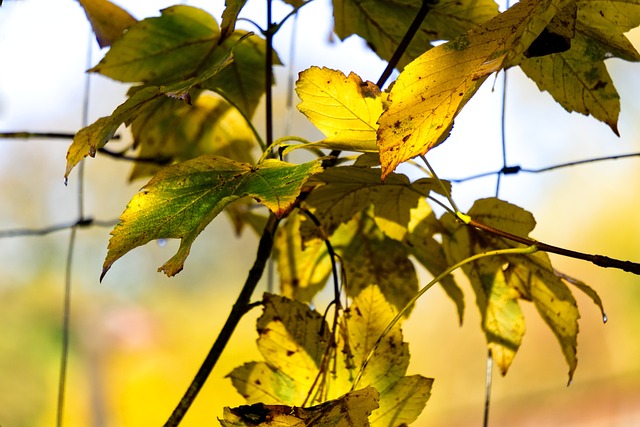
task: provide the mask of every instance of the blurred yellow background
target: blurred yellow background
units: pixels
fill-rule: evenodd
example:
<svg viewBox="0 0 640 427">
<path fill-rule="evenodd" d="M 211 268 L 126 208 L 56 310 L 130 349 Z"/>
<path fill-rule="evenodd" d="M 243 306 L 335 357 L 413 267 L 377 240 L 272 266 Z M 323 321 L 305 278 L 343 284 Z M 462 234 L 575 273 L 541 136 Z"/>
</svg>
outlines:
<svg viewBox="0 0 640 427">
<path fill-rule="evenodd" d="M 223 323 L 254 259 L 257 241 L 250 231 L 236 239 L 226 217 L 220 216 L 196 241 L 182 273 L 169 280 L 155 270 L 175 252 L 177 242 L 151 243 L 128 254 L 114 266 L 101 285 L 98 280 L 108 238 L 108 226 L 79 229 L 72 270 L 71 348 L 65 415 L 66 426 L 158 426 L 165 421 L 193 377 Z M 567 387 L 567 368 L 557 342 L 531 305 L 524 304 L 528 332 L 509 374 L 503 378 L 494 372 L 490 426 L 640 426 L 640 279 L 633 275 L 602 269 L 579 261 L 552 257 L 555 267 L 590 284 L 602 296 L 609 321 L 604 325 L 596 305 L 576 291 L 581 313 L 577 371 L 572 385 Z M 69 231 L 65 230 L 41 236 L 0 238 L 0 426 L 7 427 L 54 425 L 60 358 L 63 292 Z M 77 2 L 66 0 L 5 0 L 0 12 L 0 131 L 75 132 L 80 126 L 89 39 L 89 26 Z M 637 217 L 640 206 L 640 159 L 634 158 L 573 167 L 552 172 L 503 177 L 500 196 L 533 212 L 538 222 L 534 237 L 545 242 L 581 251 L 640 261 L 640 228 Z M 507 131 L 509 164 L 532 168 L 601 156 L 640 151 L 640 90 L 637 66 L 614 60 L 608 64 L 622 98 L 620 140 L 596 120 L 566 113 L 515 69 L 509 73 Z M 458 327 L 454 305 L 436 288 L 425 294 L 403 327 L 412 355 L 410 372 L 436 378 L 432 396 L 416 426 L 480 426 L 483 412 L 486 352 L 473 295 L 465 282 L 465 323 Z M 68 187 L 63 185 L 64 159 L 69 140 L 33 139 L 0 139 L 0 231 L 39 228 L 77 220 L 79 176 L 72 174 Z M 457 178 L 499 169 L 501 78 L 487 84 L 457 119 L 452 138 L 430 154 L 432 163 L 442 178 Z M 289 58 L 293 21 L 275 39 L 284 64 L 293 61 L 295 73 L 315 63 L 356 73 L 374 82 L 384 67 L 358 40 L 329 44 L 331 25 L 327 1 L 317 1 L 303 10 L 298 26 L 294 58 Z M 260 358 L 255 345 L 255 322 L 259 308 L 246 316 L 182 426 L 216 425 L 223 407 L 244 404 L 225 375 L 240 364 Z M 84 197 L 86 216 L 101 220 L 115 220 L 144 181 L 126 183 L 130 164 L 99 156 L 86 162 Z M 89 122 L 108 114 L 124 99 L 126 87 L 93 75 L 89 95 Z M 464 209 L 476 199 L 495 194 L 495 176 L 454 186 L 454 197 Z M 276 134 L 301 134 L 312 140 L 320 135 L 296 113 L 276 118 Z M 172 3 L 167 1 L 122 2 L 139 20 Z M 278 70 L 277 111 L 286 111 L 288 68 Z M 188 2 L 219 15 L 225 2 Z M 248 14 L 258 22 L 265 22 L 261 4 L 249 2 Z M 103 54 L 94 45 L 91 63 L 95 64 Z M 288 8 L 277 2 L 276 15 L 282 17 Z M 631 36 L 636 46 L 640 44 L 638 31 Z M 255 298 L 267 288 L 263 282 Z"/>
</svg>

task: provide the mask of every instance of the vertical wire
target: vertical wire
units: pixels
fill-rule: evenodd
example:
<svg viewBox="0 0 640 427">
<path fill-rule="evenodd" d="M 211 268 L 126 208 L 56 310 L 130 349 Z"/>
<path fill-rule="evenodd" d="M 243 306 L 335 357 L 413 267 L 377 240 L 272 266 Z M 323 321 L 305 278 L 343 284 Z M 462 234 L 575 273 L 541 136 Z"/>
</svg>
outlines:
<svg viewBox="0 0 640 427">
<path fill-rule="evenodd" d="M 77 196 L 78 218 L 75 224 L 71 229 L 67 251 L 65 274 L 65 282 L 63 300 L 63 309 L 61 351 L 61 357 L 59 375 L 58 394 L 56 416 L 56 427 L 63 427 L 67 376 L 69 353 L 70 335 L 71 315 L 71 297 L 72 283 L 73 257 L 76 240 L 78 225 L 84 218 L 84 162 L 81 162 L 78 168 L 78 187 Z M 88 120 L 90 85 L 90 74 L 86 73 L 84 85 L 81 124 L 85 128 L 88 124 Z M 91 67 L 93 42 L 91 31 L 89 34 L 89 42 L 87 50 L 87 69 Z"/>
<path fill-rule="evenodd" d="M 489 415 L 490 403 L 492 384 L 492 374 L 493 362 L 491 350 L 488 350 L 487 357 L 486 376 L 485 397 L 485 401 L 483 421 L 483 427 L 488 427 L 489 423 Z"/>
<path fill-rule="evenodd" d="M 506 105 L 507 83 L 507 70 L 503 70 L 502 98 L 501 113 L 501 141 L 502 163 L 502 167 L 500 171 L 497 176 L 496 193 L 496 197 L 499 197 L 499 192 L 501 183 L 501 179 L 503 174 L 507 167 L 506 140 Z M 508 1 L 507 6 L 508 8 Z"/>
</svg>

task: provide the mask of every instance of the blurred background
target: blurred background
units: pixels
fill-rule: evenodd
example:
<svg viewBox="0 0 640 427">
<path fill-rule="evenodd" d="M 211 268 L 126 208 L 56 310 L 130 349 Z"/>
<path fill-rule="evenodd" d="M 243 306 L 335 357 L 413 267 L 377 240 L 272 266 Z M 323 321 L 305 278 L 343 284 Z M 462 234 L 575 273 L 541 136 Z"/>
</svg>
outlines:
<svg viewBox="0 0 640 427">
<path fill-rule="evenodd" d="M 71 337 L 65 420 L 66 426 L 156 426 L 164 423 L 192 379 L 227 316 L 252 263 L 258 240 L 250 232 L 235 237 L 226 217 L 220 216 L 198 237 L 182 273 L 170 280 L 155 270 L 176 251 L 177 242 L 151 243 L 132 252 L 115 264 L 101 285 L 98 280 L 111 228 L 96 226 L 78 229 L 70 275 L 72 288 Z M 54 425 L 61 349 L 63 296 L 70 231 L 66 229 L 42 235 L 10 236 L 10 230 L 37 230 L 78 220 L 80 180 L 74 171 L 67 186 L 62 182 L 69 140 L 39 138 L 1 138 L 0 143 L 0 375 L 0 425 L 7 427 Z M 567 387 L 567 367 L 556 340 L 530 304 L 523 304 L 527 320 L 527 335 L 510 371 L 504 379 L 494 372 L 490 421 L 491 426 L 640 426 L 640 281 L 639 277 L 552 255 L 555 267 L 588 283 L 602 296 L 608 318 L 606 325 L 592 302 L 576 291 L 581 313 L 577 371 L 571 386 Z M 0 9 L 0 132 L 47 132 L 74 133 L 82 127 L 83 100 L 88 97 L 88 123 L 111 113 L 123 100 L 128 87 L 95 74 L 85 90 L 85 71 L 102 57 L 80 5 L 73 0 L 5 0 Z M 505 176 L 501 182 L 500 197 L 534 212 L 538 225 L 533 235 L 539 240 L 584 252 L 640 261 L 640 157 L 558 169 L 551 172 Z M 508 72 L 506 130 L 508 164 L 534 169 L 572 161 L 640 151 L 640 83 L 637 65 L 611 59 L 607 64 L 622 98 L 619 139 L 594 119 L 566 112 L 516 69 Z M 431 399 L 415 426 L 477 426 L 482 424 L 486 359 L 485 343 L 470 286 L 465 283 L 466 307 L 464 324 L 459 327 L 454 306 L 438 287 L 423 296 L 403 327 L 412 355 L 410 373 L 436 378 Z M 298 112 L 286 110 L 290 76 L 312 65 L 322 65 L 376 81 L 385 66 L 355 36 L 342 43 L 333 37 L 329 0 L 315 0 L 275 36 L 276 48 L 285 66 L 277 70 L 276 111 L 285 112 L 276 119 L 276 135 L 295 134 L 314 140 L 321 136 Z M 500 133 L 502 78 L 490 79 L 457 119 L 451 140 L 429 153 L 432 164 L 442 178 L 461 178 L 502 168 Z M 258 309 L 245 316 L 225 353 L 182 425 L 191 426 L 216 425 L 223 407 L 244 404 L 225 375 L 242 363 L 260 359 L 255 344 Z M 129 200 L 146 181 L 127 183 L 130 163 L 100 156 L 87 160 L 82 190 L 85 215 L 100 221 L 116 220 Z M 475 199 L 496 195 L 495 175 L 454 185 L 454 197 L 462 209 L 468 209 Z M 138 19 L 156 15 L 172 1 L 116 1 Z M 265 20 L 264 2 L 250 0 L 242 15 L 262 24 Z M 188 1 L 220 18 L 224 1 Z M 278 21 L 291 7 L 275 1 L 274 17 Z M 640 45 L 640 32 L 629 33 L 637 49 Z M 261 130 L 263 111 L 256 115 Z M 246 21 L 239 26 L 254 30 Z"/>
</svg>

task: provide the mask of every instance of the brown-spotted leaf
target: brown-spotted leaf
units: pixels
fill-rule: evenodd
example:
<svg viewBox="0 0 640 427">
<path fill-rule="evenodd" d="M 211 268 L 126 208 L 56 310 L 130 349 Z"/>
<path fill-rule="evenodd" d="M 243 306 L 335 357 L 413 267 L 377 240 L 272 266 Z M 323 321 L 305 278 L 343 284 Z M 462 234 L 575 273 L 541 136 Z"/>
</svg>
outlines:
<svg viewBox="0 0 640 427">
<path fill-rule="evenodd" d="M 513 64 L 547 25 L 554 15 L 571 0 L 523 0 L 487 22 L 449 42 L 429 50 L 406 67 L 391 89 L 390 97 L 391 105 L 379 119 L 378 140 L 382 169 L 382 177 L 386 178 L 400 163 L 425 153 L 446 139 L 453 125 L 452 121 L 489 75 Z"/>
<path fill-rule="evenodd" d="M 115 41 L 120 38 L 127 29 L 138 21 L 125 10 L 107 0 L 78 0 L 85 12 L 95 34 L 99 45 L 102 48 L 110 46 Z"/>
<path fill-rule="evenodd" d="M 115 261 L 131 250 L 152 240 L 164 238 L 180 238 L 181 242 L 177 253 L 159 269 L 171 277 L 181 271 L 193 242 L 200 233 L 229 203 L 246 196 L 252 197 L 279 216 L 287 212 L 300 192 L 302 186 L 309 176 L 321 170 L 320 161 L 313 161 L 298 166 L 275 160 L 267 160 L 255 166 L 212 155 L 203 155 L 194 159 L 167 167 L 154 176 L 129 203 L 118 224 L 111 233 L 107 256 L 104 262 L 102 278 Z"/>
<path fill-rule="evenodd" d="M 318 405 L 304 408 L 286 405 L 267 405 L 260 403 L 233 408 L 225 407 L 223 418 L 218 420 L 223 427 L 367 427 L 371 425 L 368 418 L 372 411 L 378 408 L 379 393 L 372 387 L 359 390 L 351 391 L 336 399 L 328 401 Z"/>
</svg>

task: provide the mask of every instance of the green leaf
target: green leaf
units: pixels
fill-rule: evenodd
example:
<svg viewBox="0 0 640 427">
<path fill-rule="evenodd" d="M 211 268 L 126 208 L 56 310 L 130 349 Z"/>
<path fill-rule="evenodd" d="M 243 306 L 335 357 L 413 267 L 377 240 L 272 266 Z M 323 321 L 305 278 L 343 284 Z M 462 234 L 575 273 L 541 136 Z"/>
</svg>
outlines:
<svg viewBox="0 0 640 427">
<path fill-rule="evenodd" d="M 225 0 L 225 8 L 222 15 L 222 19 L 220 31 L 220 41 L 223 41 L 227 38 L 234 32 L 237 19 L 240 12 L 244 6 L 247 0 Z"/>
<path fill-rule="evenodd" d="M 456 116 L 489 75 L 513 64 L 546 26 L 553 17 L 569 0 L 523 0 L 484 24 L 453 40 L 428 51 L 407 66 L 397 79 L 390 93 L 390 106 L 379 119 L 378 140 L 383 179 L 387 177 L 399 164 L 416 156 L 424 154 L 447 138 Z"/>
<path fill-rule="evenodd" d="M 397 47 L 404 36 L 409 25 L 417 14 L 422 4 L 422 0 L 390 1 L 356 0 L 333 0 L 333 5 L 335 26 L 334 31 L 343 40 L 355 33 L 365 39 L 370 47 L 384 60 L 390 60 Z M 398 69 L 401 69 L 431 47 L 430 42 L 437 40 L 449 40 L 470 29 L 486 21 L 497 14 L 498 10 L 497 4 L 491 0 L 486 0 L 462 2 L 453 0 L 442 0 L 433 6 L 399 63 Z"/>
<path fill-rule="evenodd" d="M 182 161 L 197 157 L 202 154 L 214 154 L 247 163 L 255 162 L 250 153 L 256 145 L 256 139 L 251 128 L 241 114 L 223 99 L 211 93 L 204 92 L 190 105 L 170 97 L 161 97 L 149 103 L 132 122 L 131 128 L 135 143 L 139 150 L 137 156 L 141 158 L 160 158 L 178 161 Z M 130 175 L 130 180 L 155 174 L 162 166 L 147 162 L 136 162 Z"/>
<path fill-rule="evenodd" d="M 216 46 L 220 34 L 217 23 L 212 16 L 198 8 L 182 5 L 178 5 L 162 10 L 161 17 L 147 18 L 130 27 L 126 34 L 115 42 L 100 63 L 90 70 L 123 82 L 142 82 L 154 85 L 160 85 L 191 78 L 201 66 L 204 60 Z"/>
<path fill-rule="evenodd" d="M 223 427 L 234 427 L 275 426 L 284 427 L 288 426 L 299 427 L 370 427 L 368 418 L 372 411 L 378 407 L 379 394 L 373 387 L 360 390 L 352 391 L 337 399 L 325 402 L 320 405 L 305 408 L 282 405 L 266 405 L 262 404 L 244 405 L 237 408 L 231 408 L 225 407 L 223 419 L 218 419 Z"/>
<path fill-rule="evenodd" d="M 87 156 L 94 157 L 97 151 L 105 145 L 123 123 L 128 125 L 154 100 L 167 96 L 180 99 L 188 98 L 189 91 L 195 86 L 219 72 L 231 63 L 231 52 L 227 50 L 227 55 L 220 58 L 218 62 L 214 63 L 200 75 L 168 86 L 147 86 L 137 87 L 130 91 L 130 97 L 113 112 L 111 116 L 101 118 L 89 126 L 82 129 L 75 135 L 67 154 L 67 164 L 65 174 L 66 179 L 74 167 Z"/>
<path fill-rule="evenodd" d="M 300 73 L 296 86 L 296 92 L 301 100 L 298 108 L 327 138 L 316 145 L 328 148 L 354 151 L 377 152 L 376 139 L 377 121 L 382 113 L 383 98 L 378 87 L 370 82 L 364 82 L 355 73 L 350 73 L 348 77 L 341 72 L 326 68 L 312 67 Z"/>
<path fill-rule="evenodd" d="M 284 215 L 295 201 L 303 184 L 310 175 L 321 170 L 319 160 L 299 165 L 293 165 L 275 160 L 267 160 L 256 167 L 214 155 L 203 155 L 197 158 L 162 169 L 138 194 L 133 197 L 112 233 L 103 267 L 102 278 L 115 261 L 134 248 L 159 238 L 180 238 L 181 242 L 177 253 L 159 269 L 171 277 L 181 270 L 195 238 L 228 204 L 240 198 L 249 196 L 266 206 L 278 216 Z"/>
<path fill-rule="evenodd" d="M 78 0 L 85 12 L 95 34 L 99 45 L 102 48 L 109 46 L 115 41 L 120 38 L 127 29 L 138 21 L 125 10 L 107 0 Z"/>
<path fill-rule="evenodd" d="M 226 39 L 218 48 L 214 49 L 209 58 L 208 62 L 216 62 L 225 51 L 233 48 L 234 61 L 230 66 L 204 83 L 203 87 L 221 94 L 247 118 L 252 117 L 265 90 L 265 79 L 263 70 L 266 62 L 266 41 L 262 38 L 243 31 L 238 30 Z M 275 52 L 272 60 L 274 65 L 282 65 Z"/>
<path fill-rule="evenodd" d="M 605 58 L 617 57 L 631 61 L 640 61 L 640 55 L 622 33 L 640 25 L 640 2 L 636 0 L 626 1 L 577 1 L 577 20 L 575 29 L 576 33 L 571 42 L 571 49 L 561 53 L 533 58 L 523 59 L 520 66 L 527 75 L 534 80 L 541 91 L 548 91 L 567 111 L 590 115 L 606 124 L 618 135 L 617 122 L 620 110 L 619 96 L 604 63 Z"/>
<path fill-rule="evenodd" d="M 517 299 L 531 300 L 540 314 L 557 338 L 569 367 L 569 379 L 573 376 L 577 363 L 576 355 L 579 313 L 576 302 L 570 291 L 553 269 L 547 254 L 539 252 L 531 255 L 485 257 L 463 267 L 472 284 L 483 321 L 483 326 L 489 346 L 502 373 L 506 373 L 520 344 L 524 330 L 522 314 Z M 450 234 L 444 235 L 447 254 L 452 262 L 458 262 L 473 254 L 489 250 L 501 249 L 522 246 L 504 238 L 482 232 L 460 224 L 450 215 L 444 215 L 443 221 Z M 478 222 L 525 238 L 535 228 L 535 221 L 530 213 L 521 208 L 495 198 L 477 200 L 467 214 Z"/>
<path fill-rule="evenodd" d="M 430 191 L 438 188 L 434 180 L 423 178 L 411 183 L 406 176 L 399 174 L 389 175 L 385 181 L 381 181 L 379 169 L 348 166 L 332 168 L 313 178 L 315 182 L 321 182 L 325 184 L 314 189 L 304 202 L 308 206 L 321 223 L 323 233 L 330 236 L 339 225 L 349 221 L 356 214 L 362 211 L 372 204 L 374 205 L 374 216 L 377 224 L 387 235 L 397 240 L 402 240 L 410 219 L 410 210 L 418 205 L 418 200 L 427 196 Z M 302 224 L 302 234 L 305 241 L 323 235 L 309 220 Z"/>
</svg>

